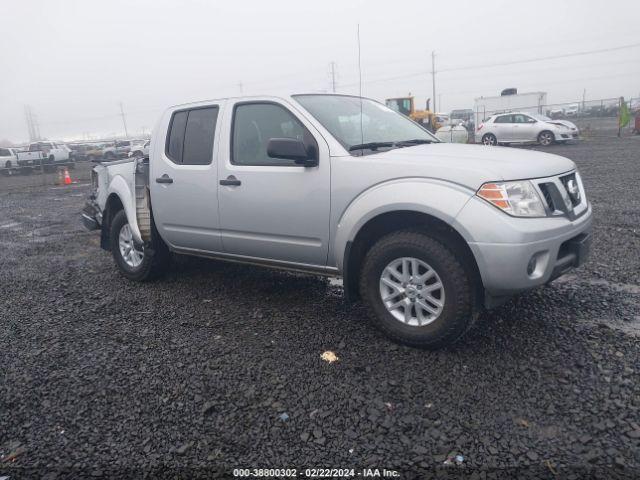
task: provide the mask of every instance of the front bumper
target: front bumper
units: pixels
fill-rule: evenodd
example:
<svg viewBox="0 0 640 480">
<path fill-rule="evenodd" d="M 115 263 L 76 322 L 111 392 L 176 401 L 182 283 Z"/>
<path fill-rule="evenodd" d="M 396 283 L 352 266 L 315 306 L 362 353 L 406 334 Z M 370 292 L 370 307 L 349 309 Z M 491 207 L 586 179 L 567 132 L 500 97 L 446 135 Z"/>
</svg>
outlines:
<svg viewBox="0 0 640 480">
<path fill-rule="evenodd" d="M 467 230 L 467 234 L 472 238 L 481 240 L 468 242 L 476 260 L 485 291 L 485 306 L 490 307 L 500 303 L 511 295 L 545 284 L 564 274 L 568 271 L 583 264 L 588 258 L 591 239 L 592 211 L 590 203 L 580 215 L 572 220 L 566 217 L 527 219 L 511 217 L 488 205 L 483 205 L 482 201 L 474 199 L 463 210 L 457 219 L 460 225 L 472 225 L 472 231 Z"/>
</svg>

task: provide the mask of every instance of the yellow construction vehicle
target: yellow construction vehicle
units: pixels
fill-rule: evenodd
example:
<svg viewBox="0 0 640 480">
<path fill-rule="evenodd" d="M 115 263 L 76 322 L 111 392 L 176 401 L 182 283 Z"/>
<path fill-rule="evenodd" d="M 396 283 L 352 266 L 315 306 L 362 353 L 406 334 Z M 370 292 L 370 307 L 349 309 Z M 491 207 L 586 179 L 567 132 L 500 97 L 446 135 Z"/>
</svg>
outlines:
<svg viewBox="0 0 640 480">
<path fill-rule="evenodd" d="M 426 109 L 422 110 L 416 110 L 415 106 L 414 97 L 410 95 L 406 97 L 390 98 L 385 100 L 386 106 L 393 110 L 398 112 L 408 117 L 433 132 L 442 126 L 438 122 L 435 114 L 430 109 L 430 99 L 427 100 L 426 105 Z"/>
</svg>

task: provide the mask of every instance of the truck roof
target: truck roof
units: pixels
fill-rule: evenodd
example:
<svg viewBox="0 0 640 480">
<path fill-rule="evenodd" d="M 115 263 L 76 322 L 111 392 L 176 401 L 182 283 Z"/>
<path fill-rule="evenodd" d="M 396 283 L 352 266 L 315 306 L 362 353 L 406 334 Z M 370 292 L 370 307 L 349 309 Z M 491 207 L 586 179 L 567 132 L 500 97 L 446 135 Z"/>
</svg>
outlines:
<svg viewBox="0 0 640 480">
<path fill-rule="evenodd" d="M 188 107 L 215 102 L 230 100 L 250 100 L 255 99 L 262 100 L 267 99 L 282 100 L 286 100 L 296 96 L 306 95 L 325 96 L 333 96 L 350 97 L 361 98 L 357 95 L 335 93 L 304 92 L 303 92 L 295 93 L 287 95 L 247 95 L 223 97 L 202 100 L 172 105 L 167 108 L 170 109 L 174 109 L 180 107 Z M 363 97 L 361 97 L 368 100 L 368 97 Z"/>
</svg>

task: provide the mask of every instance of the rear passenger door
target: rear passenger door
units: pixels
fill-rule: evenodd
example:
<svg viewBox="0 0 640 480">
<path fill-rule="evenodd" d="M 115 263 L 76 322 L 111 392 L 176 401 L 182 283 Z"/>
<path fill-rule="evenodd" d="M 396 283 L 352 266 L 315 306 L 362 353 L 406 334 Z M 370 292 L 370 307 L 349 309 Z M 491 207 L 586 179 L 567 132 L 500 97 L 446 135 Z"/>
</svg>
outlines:
<svg viewBox="0 0 640 480">
<path fill-rule="evenodd" d="M 149 177 L 153 215 L 156 226 L 163 239 L 173 247 L 193 251 L 221 251 L 218 213 L 216 151 L 217 145 L 217 123 L 222 104 L 218 103 L 173 111 L 152 144 L 150 155 L 150 173 Z"/>
<path fill-rule="evenodd" d="M 500 142 L 510 142 L 513 138 L 513 131 L 512 114 L 507 114 L 505 115 L 500 115 L 495 118 L 493 131 L 499 143 Z"/>
</svg>

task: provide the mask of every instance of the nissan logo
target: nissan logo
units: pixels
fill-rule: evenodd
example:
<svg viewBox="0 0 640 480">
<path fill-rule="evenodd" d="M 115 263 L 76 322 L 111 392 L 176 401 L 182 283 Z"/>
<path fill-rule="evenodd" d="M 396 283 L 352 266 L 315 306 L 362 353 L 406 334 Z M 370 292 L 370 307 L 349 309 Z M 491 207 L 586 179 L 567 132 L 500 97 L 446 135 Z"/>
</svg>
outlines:
<svg viewBox="0 0 640 480">
<path fill-rule="evenodd" d="M 573 179 L 571 179 L 567 181 L 566 187 L 568 192 L 571 196 L 573 198 L 576 200 L 580 200 L 580 193 L 579 188 L 577 182 Z"/>
</svg>

